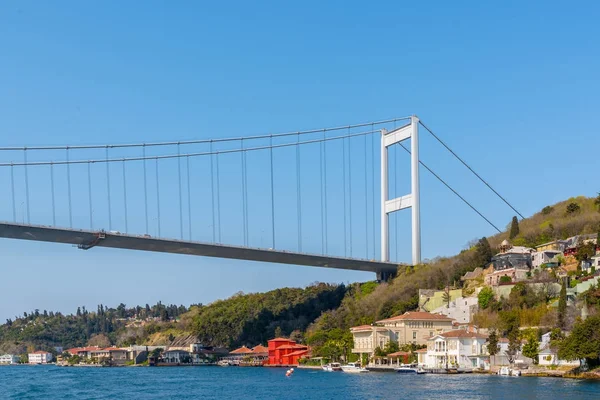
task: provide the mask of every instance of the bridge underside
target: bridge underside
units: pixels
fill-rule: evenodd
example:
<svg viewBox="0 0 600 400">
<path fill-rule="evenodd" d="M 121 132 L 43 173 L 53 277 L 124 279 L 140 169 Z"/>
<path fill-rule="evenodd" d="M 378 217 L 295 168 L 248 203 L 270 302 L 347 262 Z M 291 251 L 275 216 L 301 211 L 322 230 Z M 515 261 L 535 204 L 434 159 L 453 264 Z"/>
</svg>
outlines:
<svg viewBox="0 0 600 400">
<path fill-rule="evenodd" d="M 204 243 L 200 242 L 153 238 L 148 236 L 140 236 L 97 231 L 79 230 L 42 226 L 7 223 L 0 223 L 0 238 L 4 238 L 39 241 L 77 245 L 80 249 L 88 249 L 94 247 L 101 247 L 159 252 L 233 259 L 297 265 L 363 271 L 376 273 L 379 280 L 386 280 L 395 275 L 399 264 L 375 261 L 343 258 L 283 251 Z"/>
</svg>

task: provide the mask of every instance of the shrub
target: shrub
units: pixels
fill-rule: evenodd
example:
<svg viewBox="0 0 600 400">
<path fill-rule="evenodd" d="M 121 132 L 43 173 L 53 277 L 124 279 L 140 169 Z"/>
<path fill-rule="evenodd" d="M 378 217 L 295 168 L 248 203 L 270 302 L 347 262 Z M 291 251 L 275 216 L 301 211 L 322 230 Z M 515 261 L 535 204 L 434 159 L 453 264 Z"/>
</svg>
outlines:
<svg viewBox="0 0 600 400">
<path fill-rule="evenodd" d="M 547 206 L 543 208 L 541 212 L 542 212 L 543 215 L 547 215 L 551 213 L 554 209 L 554 208 L 550 206 Z"/>
<path fill-rule="evenodd" d="M 572 202 L 573 203 L 569 203 L 566 208 L 566 214 L 568 215 L 572 215 L 577 214 L 580 210 L 581 209 L 579 205 L 579 204 Z"/>
<path fill-rule="evenodd" d="M 502 284 L 507 283 L 511 283 L 512 281 L 512 279 L 508 276 L 502 276 L 499 281 Z"/>
</svg>

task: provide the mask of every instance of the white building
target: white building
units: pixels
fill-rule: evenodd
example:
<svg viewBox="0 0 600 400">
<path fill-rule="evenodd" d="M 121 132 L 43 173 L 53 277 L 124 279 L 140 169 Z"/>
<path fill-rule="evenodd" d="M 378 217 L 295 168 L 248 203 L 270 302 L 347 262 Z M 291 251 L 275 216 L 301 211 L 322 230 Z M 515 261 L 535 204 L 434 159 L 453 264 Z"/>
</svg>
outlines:
<svg viewBox="0 0 600 400">
<path fill-rule="evenodd" d="M 19 356 L 10 354 L 3 354 L 5 355 L 0 355 L 0 364 L 6 365 L 7 364 L 17 364 L 19 361 Z"/>
<path fill-rule="evenodd" d="M 432 313 L 444 315 L 452 319 L 456 320 L 456 322 L 463 324 L 467 324 L 471 322 L 472 315 L 478 311 L 478 297 L 461 297 L 451 301 L 448 305 L 444 305 L 433 310 Z"/>
<path fill-rule="evenodd" d="M 452 325 L 453 320 L 447 316 L 425 312 L 407 312 L 404 314 L 378 321 L 373 325 L 364 325 L 350 328 L 354 341 L 352 352 L 361 355 L 366 354 L 372 358 L 377 347 L 383 349 L 388 342 L 393 341 L 397 342 L 401 345 L 413 343 L 414 344 L 423 345 L 427 343 L 428 338 L 438 333 L 442 333 L 453 329 Z"/>
<path fill-rule="evenodd" d="M 540 351 L 538 357 L 539 365 L 544 366 L 579 366 L 580 363 L 579 360 L 567 361 L 568 360 L 559 359 L 556 351 L 552 350 L 549 345 Z"/>
<path fill-rule="evenodd" d="M 29 364 L 43 364 L 50 363 L 53 359 L 53 355 L 50 353 L 43 351 L 36 351 L 36 352 L 28 354 L 28 360 Z"/>
<path fill-rule="evenodd" d="M 489 356 L 486 345 L 487 336 L 463 330 L 455 330 L 433 336 L 428 340 L 426 353 L 419 353 L 419 362 L 427 368 L 434 368 L 489 369 Z"/>
<path fill-rule="evenodd" d="M 182 350 L 170 350 L 163 352 L 162 357 L 165 363 L 185 363 L 191 361 L 190 354 L 188 351 Z"/>
<path fill-rule="evenodd" d="M 532 254 L 532 267 L 537 268 L 544 264 L 550 263 L 554 257 L 558 256 L 563 254 L 562 251 L 554 250 L 545 250 L 541 251 L 537 251 Z"/>
</svg>

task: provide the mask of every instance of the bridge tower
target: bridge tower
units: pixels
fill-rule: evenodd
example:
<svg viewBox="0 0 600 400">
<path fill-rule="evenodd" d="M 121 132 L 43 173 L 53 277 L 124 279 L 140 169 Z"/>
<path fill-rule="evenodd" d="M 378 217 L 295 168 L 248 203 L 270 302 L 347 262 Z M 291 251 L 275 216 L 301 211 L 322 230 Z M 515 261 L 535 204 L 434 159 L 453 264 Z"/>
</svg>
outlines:
<svg viewBox="0 0 600 400">
<path fill-rule="evenodd" d="M 410 123 L 402 127 L 393 130 L 389 132 L 383 128 L 381 132 L 381 261 L 387 262 L 390 261 L 389 250 L 389 228 L 388 226 L 389 214 L 399 211 L 406 208 L 411 208 L 412 214 L 412 264 L 415 265 L 421 262 L 420 222 L 419 177 L 419 154 L 418 127 L 419 121 L 418 117 L 413 115 L 410 119 Z M 411 138 L 411 193 L 403 196 L 392 199 L 388 199 L 388 147 Z"/>
</svg>

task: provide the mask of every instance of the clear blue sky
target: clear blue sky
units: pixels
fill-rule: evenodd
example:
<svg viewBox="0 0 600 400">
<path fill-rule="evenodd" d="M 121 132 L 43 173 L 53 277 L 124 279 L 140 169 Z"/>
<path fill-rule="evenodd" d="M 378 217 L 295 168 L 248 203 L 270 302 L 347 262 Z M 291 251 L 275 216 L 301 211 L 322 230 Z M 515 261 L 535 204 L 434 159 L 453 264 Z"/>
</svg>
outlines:
<svg viewBox="0 0 600 400">
<path fill-rule="evenodd" d="M 600 164 L 594 150 L 600 148 L 599 122 L 600 60 L 598 53 L 600 6 L 595 2 L 504 2 L 501 7 L 484 2 L 379 2 L 375 4 L 348 2 L 200 2 L 76 2 L 51 3 L 12 1 L 0 4 L 0 146 L 52 144 L 95 144 L 222 137 L 323 127 L 417 114 L 526 215 L 530 215 L 545 205 L 576 195 L 594 195 L 600 188 L 597 177 Z M 0 320 L 35 309 L 73 312 L 79 304 L 95 309 L 96 304 L 195 303 L 226 297 L 238 291 L 255 292 L 286 286 L 302 286 L 314 281 L 349 282 L 373 279 L 372 274 L 101 249 L 82 252 L 68 246 L 0 240 Z M 456 253 L 471 239 L 495 232 L 423 171 L 423 250 L 425 258 Z M 503 229 L 514 214 L 488 192 L 424 133 L 421 157 Z M 283 244 L 294 250 L 295 212 L 282 214 Z M 249 191 L 253 204 L 269 202 L 263 179 L 252 174 Z M 12 219 L 6 168 L 0 174 L 6 194 L 0 202 L 2 219 Z M 48 211 L 37 206 L 49 197 L 48 190 L 34 193 L 32 216 L 48 218 Z M 313 223 L 307 222 L 306 247 L 314 251 L 320 244 Z M 399 260 L 410 260 L 407 230 L 400 239 Z M 305 187 L 306 209 L 315 211 L 309 176 Z M 164 228 L 170 236 L 178 236 L 178 212 Z M 270 234 L 257 227 L 250 234 L 257 247 Z M 74 221 L 87 228 L 84 202 Z M 207 239 L 210 223 L 204 218 L 196 229 Z M 400 227 L 409 228 L 408 212 L 398 218 Z M 64 226 L 64 193 L 59 193 L 61 220 Z M 178 203 L 172 198 L 163 204 L 172 212 Z M 32 176 L 32 185 L 48 178 Z M 285 159 L 295 154 L 282 152 L 277 157 Z M 262 220 L 263 210 L 249 217 Z M 341 230 L 333 226 L 334 243 Z M 284 175 L 280 188 L 287 193 Z M 168 181 L 165 190 L 177 190 Z M 356 249 L 365 245 L 356 237 Z"/>
</svg>

